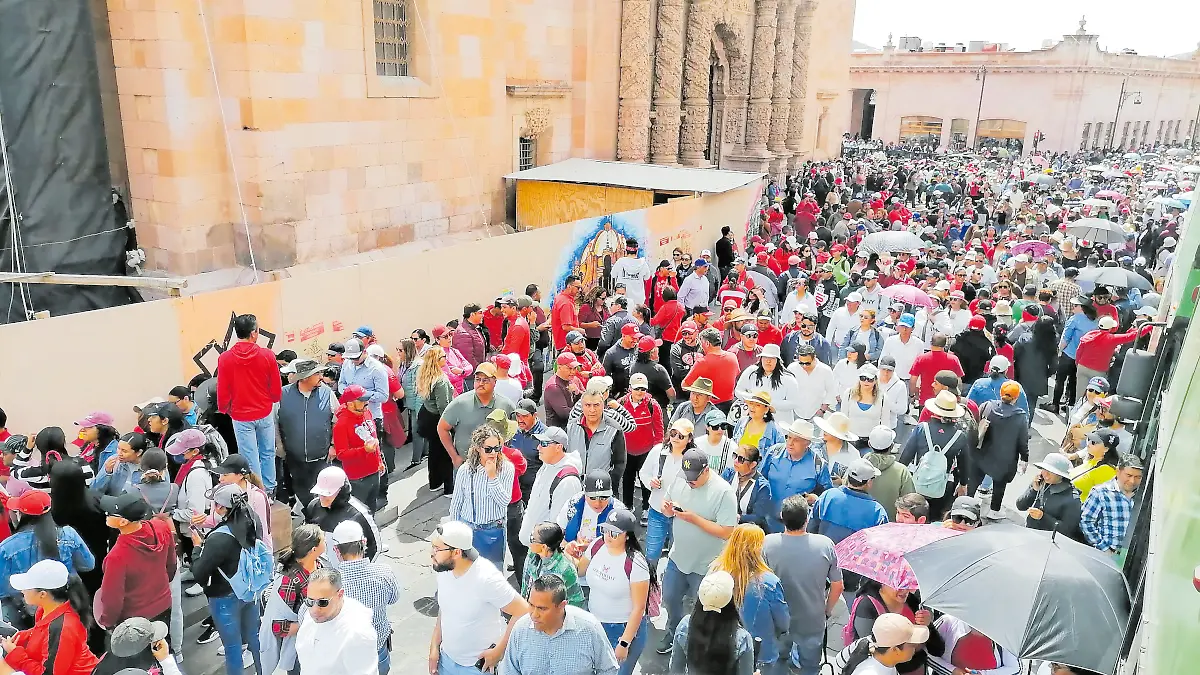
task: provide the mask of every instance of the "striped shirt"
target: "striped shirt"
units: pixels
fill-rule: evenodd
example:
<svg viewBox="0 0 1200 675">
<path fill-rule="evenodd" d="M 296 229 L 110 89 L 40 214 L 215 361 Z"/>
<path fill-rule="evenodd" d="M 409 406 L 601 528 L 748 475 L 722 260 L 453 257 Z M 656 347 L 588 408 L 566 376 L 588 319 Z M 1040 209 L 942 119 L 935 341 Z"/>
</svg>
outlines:
<svg viewBox="0 0 1200 675">
<path fill-rule="evenodd" d="M 461 521 L 478 526 L 506 519 L 508 506 L 511 500 L 515 471 L 511 462 L 503 461 L 497 477 L 493 479 L 489 477 L 485 469 L 481 465 L 471 474 L 467 462 L 460 466 L 455 477 L 455 488 L 449 512 L 450 519 Z"/>
<path fill-rule="evenodd" d="M 343 579 L 343 587 L 346 594 L 355 599 L 373 612 L 372 623 L 377 633 L 377 645 L 380 649 L 385 646 L 391 633 L 391 628 L 387 613 L 388 605 L 399 603 L 400 597 L 400 586 L 393 570 L 385 565 L 372 562 L 364 558 L 353 560 L 345 560 L 341 562 L 339 569 Z"/>
<path fill-rule="evenodd" d="M 1133 500 L 1123 493 L 1115 478 L 1092 489 L 1082 509 L 1080 528 L 1089 544 L 1102 551 L 1116 551 L 1121 544 L 1132 520 Z"/>
<path fill-rule="evenodd" d="M 562 627 L 553 635 L 549 635 L 533 626 L 531 616 L 527 614 L 518 619 L 512 631 L 503 659 L 499 664 L 499 675 L 616 675 L 618 667 L 615 655 L 601 623 L 587 611 L 568 604 Z"/>
</svg>

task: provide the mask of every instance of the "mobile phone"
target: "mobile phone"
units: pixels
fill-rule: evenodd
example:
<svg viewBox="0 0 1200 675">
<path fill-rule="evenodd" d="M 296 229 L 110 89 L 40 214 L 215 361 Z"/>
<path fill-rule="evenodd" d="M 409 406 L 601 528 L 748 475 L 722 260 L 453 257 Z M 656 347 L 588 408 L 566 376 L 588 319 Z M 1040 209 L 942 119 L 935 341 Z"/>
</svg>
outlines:
<svg viewBox="0 0 1200 675">
<path fill-rule="evenodd" d="M 676 512 L 683 512 L 684 510 L 683 508 L 678 505 L 674 504 L 672 504 L 672 509 Z"/>
<path fill-rule="evenodd" d="M 484 667 L 485 661 L 483 657 L 480 657 L 475 664 L 475 668 L 482 671 Z M 497 646 L 496 643 L 492 643 L 488 648 L 488 650 L 494 649 Z"/>
</svg>

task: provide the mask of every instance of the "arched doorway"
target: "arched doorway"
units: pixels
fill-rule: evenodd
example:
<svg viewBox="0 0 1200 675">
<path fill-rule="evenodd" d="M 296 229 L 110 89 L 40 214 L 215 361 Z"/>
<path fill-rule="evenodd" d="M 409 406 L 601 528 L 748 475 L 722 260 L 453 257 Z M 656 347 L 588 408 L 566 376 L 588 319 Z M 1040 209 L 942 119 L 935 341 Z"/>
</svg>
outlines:
<svg viewBox="0 0 1200 675">
<path fill-rule="evenodd" d="M 1027 124 L 1023 121 L 1004 119 L 984 119 L 978 121 L 975 137 L 976 152 L 987 149 L 1004 149 L 1018 154 L 1022 153 Z"/>
<path fill-rule="evenodd" d="M 726 99 L 724 83 L 726 70 L 723 65 L 717 40 L 714 39 L 710 53 L 709 76 L 709 140 L 705 153 L 705 159 L 717 168 L 721 168 L 721 163 L 724 114 L 724 106 Z"/>
</svg>

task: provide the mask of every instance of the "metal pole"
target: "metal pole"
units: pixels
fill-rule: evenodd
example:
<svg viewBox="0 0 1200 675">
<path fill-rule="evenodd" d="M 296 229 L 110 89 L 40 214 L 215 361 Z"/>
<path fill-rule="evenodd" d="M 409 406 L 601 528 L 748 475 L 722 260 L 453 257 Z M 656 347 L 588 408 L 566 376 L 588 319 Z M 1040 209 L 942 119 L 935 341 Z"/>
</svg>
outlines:
<svg viewBox="0 0 1200 675">
<path fill-rule="evenodd" d="M 1198 106 L 1197 112 L 1192 131 L 1190 141 L 1190 149 L 1194 152 L 1196 148 L 1196 140 L 1197 132 L 1200 131 L 1200 106 Z"/>
<path fill-rule="evenodd" d="M 1125 96 L 1125 91 L 1128 77 L 1123 79 L 1119 98 L 1113 123 L 1110 129 L 1107 147 L 1106 150 L 1111 151 L 1113 148 L 1116 128 L 1119 121 L 1119 117 Z"/>
<path fill-rule="evenodd" d="M 981 77 L 981 84 L 977 109 L 977 114 L 975 120 L 975 128 L 972 146 L 974 150 L 978 151 L 978 125 L 980 120 L 982 104 L 986 85 L 987 70 L 985 65 L 980 67 Z"/>
</svg>

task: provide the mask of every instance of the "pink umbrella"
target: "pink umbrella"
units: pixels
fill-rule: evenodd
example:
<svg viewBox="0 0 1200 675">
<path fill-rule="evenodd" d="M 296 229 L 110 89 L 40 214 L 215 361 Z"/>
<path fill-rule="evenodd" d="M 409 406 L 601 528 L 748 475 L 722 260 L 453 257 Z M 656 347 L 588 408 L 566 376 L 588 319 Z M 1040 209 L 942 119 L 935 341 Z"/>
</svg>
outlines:
<svg viewBox="0 0 1200 675">
<path fill-rule="evenodd" d="M 1120 199 L 1124 199 L 1124 195 L 1122 193 L 1112 190 L 1102 190 L 1097 192 L 1095 196 L 1101 198 L 1106 198 L 1118 200 Z"/>
<path fill-rule="evenodd" d="M 936 303 L 923 291 L 916 287 L 904 284 L 897 284 L 883 289 L 881 292 L 882 295 L 893 300 L 916 306 L 931 308 L 935 307 Z"/>
<path fill-rule="evenodd" d="M 1025 241 L 1013 247 L 1011 251 L 1013 255 L 1025 254 L 1037 258 L 1042 257 L 1054 251 L 1054 247 L 1048 243 L 1034 240 L 1036 241 Z"/>
<path fill-rule="evenodd" d="M 834 546 L 840 568 L 866 577 L 893 588 L 913 591 L 919 587 L 916 576 L 903 555 L 931 543 L 962 533 L 939 524 L 923 525 L 899 523 L 889 523 L 858 531 Z"/>
<path fill-rule="evenodd" d="M 1034 155 L 1029 158 L 1031 162 L 1040 166 L 1044 167 L 1048 167 L 1048 161 L 1043 157 L 1039 155 Z"/>
</svg>

